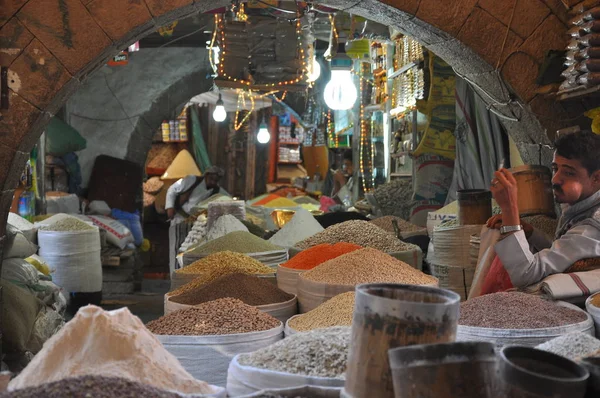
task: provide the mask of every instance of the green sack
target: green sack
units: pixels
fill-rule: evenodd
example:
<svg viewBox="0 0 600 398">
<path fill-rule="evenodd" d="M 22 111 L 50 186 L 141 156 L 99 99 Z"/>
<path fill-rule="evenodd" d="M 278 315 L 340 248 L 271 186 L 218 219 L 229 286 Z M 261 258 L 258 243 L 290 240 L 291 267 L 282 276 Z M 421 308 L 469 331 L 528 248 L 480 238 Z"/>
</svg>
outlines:
<svg viewBox="0 0 600 398">
<path fill-rule="evenodd" d="M 2 322 L 0 326 L 2 334 L 2 341 L 4 352 L 23 352 L 31 349 L 28 345 L 32 334 L 37 316 L 44 304 L 28 290 L 24 289 L 4 280 L 0 280 L 0 285 L 2 288 Z"/>
<path fill-rule="evenodd" d="M 79 151 L 85 149 L 87 145 L 86 139 L 79 134 L 79 132 L 69 125 L 56 117 L 53 117 L 48 125 L 46 129 L 46 150 L 47 154 L 60 157 L 68 153 Z"/>
</svg>

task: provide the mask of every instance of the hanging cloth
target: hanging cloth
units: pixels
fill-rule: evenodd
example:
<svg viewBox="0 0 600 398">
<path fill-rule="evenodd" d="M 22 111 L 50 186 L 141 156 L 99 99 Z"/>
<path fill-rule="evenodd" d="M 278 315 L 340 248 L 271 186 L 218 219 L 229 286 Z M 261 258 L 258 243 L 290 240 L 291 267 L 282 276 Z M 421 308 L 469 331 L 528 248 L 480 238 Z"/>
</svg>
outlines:
<svg viewBox="0 0 600 398">
<path fill-rule="evenodd" d="M 190 110 L 191 119 L 192 125 L 192 129 L 194 153 L 197 162 L 203 172 L 213 165 L 210 160 L 204 139 L 202 134 L 202 130 L 199 116 L 198 111 L 196 106 L 192 106 Z"/>
</svg>

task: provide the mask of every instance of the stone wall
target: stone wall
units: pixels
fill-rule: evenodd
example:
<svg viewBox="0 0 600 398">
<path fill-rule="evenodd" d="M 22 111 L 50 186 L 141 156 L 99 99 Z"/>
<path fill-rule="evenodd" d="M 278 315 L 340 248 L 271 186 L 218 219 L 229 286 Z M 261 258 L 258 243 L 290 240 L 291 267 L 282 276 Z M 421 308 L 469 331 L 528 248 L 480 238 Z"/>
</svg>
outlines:
<svg viewBox="0 0 600 398">
<path fill-rule="evenodd" d="M 77 152 L 82 170 L 83 186 L 86 187 L 96 156 L 103 154 L 144 164 L 151 144 L 152 136 L 159 127 L 162 120 L 175 118 L 177 110 L 193 96 L 209 90 L 212 86 L 212 79 L 207 79 L 209 68 L 206 48 L 153 48 L 143 49 L 130 55 L 129 65 L 113 67 L 104 66 L 91 75 L 69 99 L 65 106 L 65 120 L 87 139 L 87 149 Z"/>
<path fill-rule="evenodd" d="M 28 154 L 48 120 L 81 85 L 90 73 L 105 63 L 108 58 L 139 38 L 178 18 L 229 4 L 228 0 L 3 0 L 0 9 L 0 65 L 9 68 L 10 105 L 8 110 L 0 110 L 0 237 L 4 234 L 6 215 L 16 181 Z M 512 12 L 512 0 L 365 0 L 357 4 L 355 0 L 327 0 L 327 4 L 388 24 L 415 37 L 455 67 L 456 71 L 482 88 L 482 95 L 495 111 L 503 115 L 507 129 L 517 144 L 526 161 L 537 158 L 536 143 L 549 143 L 548 133 L 557 129 L 571 116 L 560 105 L 537 94 L 535 82 L 536 71 L 548 50 L 565 48 L 567 7 L 575 4 L 574 0 L 516 0 L 516 11 Z"/>
</svg>

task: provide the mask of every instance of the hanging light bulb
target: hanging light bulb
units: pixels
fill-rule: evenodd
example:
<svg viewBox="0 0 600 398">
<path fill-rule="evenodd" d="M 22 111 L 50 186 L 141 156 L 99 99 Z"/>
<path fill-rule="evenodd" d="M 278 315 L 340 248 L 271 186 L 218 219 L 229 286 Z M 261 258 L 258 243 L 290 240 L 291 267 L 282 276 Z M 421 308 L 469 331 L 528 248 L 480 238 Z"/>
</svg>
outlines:
<svg viewBox="0 0 600 398">
<path fill-rule="evenodd" d="M 307 81 L 310 83 L 315 82 L 320 77 L 321 73 L 321 66 L 319 62 L 317 61 L 316 56 L 314 56 L 308 73 L 308 77 Z"/>
<path fill-rule="evenodd" d="M 353 62 L 345 53 L 344 43 L 340 43 L 337 54 L 330 62 L 331 68 L 331 79 L 327 84 L 324 90 L 324 100 L 328 107 L 334 110 L 347 110 L 353 107 L 358 97 L 358 93 L 352 77 L 351 72 Z"/>
<path fill-rule="evenodd" d="M 214 112 L 213 113 L 213 117 L 216 122 L 222 122 L 226 119 L 227 115 L 222 98 L 220 92 L 219 95 Z"/>
<path fill-rule="evenodd" d="M 259 128 L 257 135 L 257 139 L 260 144 L 267 144 L 270 140 L 271 136 L 268 130 L 267 125 L 265 121 L 263 116 L 263 120 L 260 125 Z"/>
</svg>

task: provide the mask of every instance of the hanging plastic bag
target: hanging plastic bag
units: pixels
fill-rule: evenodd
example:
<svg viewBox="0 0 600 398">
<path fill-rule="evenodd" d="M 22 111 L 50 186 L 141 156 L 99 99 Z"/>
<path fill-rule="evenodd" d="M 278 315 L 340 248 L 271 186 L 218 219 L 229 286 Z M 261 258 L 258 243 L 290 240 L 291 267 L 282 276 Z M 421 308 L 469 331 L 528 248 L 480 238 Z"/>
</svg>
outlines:
<svg viewBox="0 0 600 398">
<path fill-rule="evenodd" d="M 469 294 L 468 299 L 474 298 L 482 295 L 482 288 L 487 274 L 496 255 L 494 247 L 500 236 L 499 230 L 495 229 L 488 229 L 485 225 L 482 229 L 478 260 L 477 266 Z"/>
<path fill-rule="evenodd" d="M 496 255 L 484 280 L 481 292 L 482 295 L 505 291 L 513 288 L 512 282 L 508 273 L 504 267 L 499 257 Z"/>
</svg>

